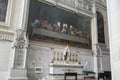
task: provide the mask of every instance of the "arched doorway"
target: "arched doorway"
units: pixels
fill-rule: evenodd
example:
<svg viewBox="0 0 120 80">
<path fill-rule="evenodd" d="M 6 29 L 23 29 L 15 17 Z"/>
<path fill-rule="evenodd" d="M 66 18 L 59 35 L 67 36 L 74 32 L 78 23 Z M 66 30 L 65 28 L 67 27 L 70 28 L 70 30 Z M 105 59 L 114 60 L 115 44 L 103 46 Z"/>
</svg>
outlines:
<svg viewBox="0 0 120 80">
<path fill-rule="evenodd" d="M 105 43 L 104 28 L 104 21 L 103 17 L 101 13 L 97 12 L 97 24 L 98 36 L 98 43 Z"/>
</svg>

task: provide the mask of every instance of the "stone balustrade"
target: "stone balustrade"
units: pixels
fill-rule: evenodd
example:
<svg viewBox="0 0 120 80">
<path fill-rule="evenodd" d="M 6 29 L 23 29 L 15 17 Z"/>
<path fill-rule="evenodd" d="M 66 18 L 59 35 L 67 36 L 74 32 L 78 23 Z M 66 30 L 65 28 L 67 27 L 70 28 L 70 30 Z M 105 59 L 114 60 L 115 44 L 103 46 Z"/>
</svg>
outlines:
<svg viewBox="0 0 120 80">
<path fill-rule="evenodd" d="M 79 10 L 77 11 L 82 10 L 83 12 L 87 12 L 91 14 L 92 13 L 92 9 L 93 5 L 92 1 L 88 0 L 58 0 L 65 3 L 76 8 L 77 9 Z"/>
<path fill-rule="evenodd" d="M 58 1 L 66 3 L 72 6 L 76 6 L 78 1 L 76 0 L 60 0 Z"/>
<path fill-rule="evenodd" d="M 92 15 L 93 11 L 92 7 L 93 9 L 93 0 L 46 0 L 44 1 L 52 4 L 56 6 L 60 6 L 66 8 L 71 9 L 71 11 L 76 12 L 78 13 L 82 11 L 82 13 L 86 13 Z M 40 0 L 38 1 L 45 2 L 41 0 Z"/>
<path fill-rule="evenodd" d="M 78 9 L 82 10 L 88 13 L 92 14 L 93 9 L 93 5 L 92 1 L 88 0 L 78 0 Z"/>
</svg>

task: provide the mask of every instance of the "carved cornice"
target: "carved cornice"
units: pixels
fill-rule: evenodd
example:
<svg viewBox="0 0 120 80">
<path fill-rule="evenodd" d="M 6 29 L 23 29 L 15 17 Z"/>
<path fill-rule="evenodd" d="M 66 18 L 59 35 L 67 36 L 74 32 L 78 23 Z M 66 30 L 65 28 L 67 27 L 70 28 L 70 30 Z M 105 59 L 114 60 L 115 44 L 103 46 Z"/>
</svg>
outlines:
<svg viewBox="0 0 120 80">
<path fill-rule="evenodd" d="M 14 32 L 6 30 L 1 30 L 0 28 L 0 40 L 9 41 L 13 41 L 14 37 Z"/>
<path fill-rule="evenodd" d="M 101 8 L 106 9 L 107 5 L 106 7 L 106 0 L 96 0 L 96 2 L 97 4 L 95 5 Z"/>
<path fill-rule="evenodd" d="M 3 29 L 4 30 L 8 30 L 10 28 L 8 26 L 1 24 L 1 21 L 0 24 L 0 30 Z"/>
<path fill-rule="evenodd" d="M 97 2 L 98 3 L 104 6 L 106 6 L 106 0 L 96 0 Z"/>
</svg>

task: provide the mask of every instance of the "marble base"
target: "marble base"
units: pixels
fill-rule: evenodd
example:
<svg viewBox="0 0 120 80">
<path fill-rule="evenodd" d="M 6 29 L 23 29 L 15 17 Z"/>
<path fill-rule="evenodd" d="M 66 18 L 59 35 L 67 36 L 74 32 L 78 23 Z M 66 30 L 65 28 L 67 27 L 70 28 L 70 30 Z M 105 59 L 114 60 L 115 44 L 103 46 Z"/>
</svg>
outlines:
<svg viewBox="0 0 120 80">
<path fill-rule="evenodd" d="M 25 69 L 12 69 L 11 71 L 9 80 L 28 80 L 27 75 L 27 70 Z"/>
<path fill-rule="evenodd" d="M 57 64 L 51 63 L 49 69 L 49 74 L 64 74 L 66 72 L 73 72 L 79 74 L 83 74 L 83 71 L 82 73 L 83 69 L 83 65 L 81 65 L 75 64 L 77 65 L 69 64 Z"/>
</svg>

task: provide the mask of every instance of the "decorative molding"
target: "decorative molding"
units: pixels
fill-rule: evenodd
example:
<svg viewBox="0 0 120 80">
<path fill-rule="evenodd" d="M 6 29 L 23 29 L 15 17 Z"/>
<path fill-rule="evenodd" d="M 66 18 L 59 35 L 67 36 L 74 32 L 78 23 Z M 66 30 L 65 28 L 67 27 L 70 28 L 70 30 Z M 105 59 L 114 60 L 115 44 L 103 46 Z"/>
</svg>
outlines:
<svg viewBox="0 0 120 80">
<path fill-rule="evenodd" d="M 45 3 L 55 6 L 68 10 L 75 12 L 74 13 L 86 15 L 91 17 L 93 14 L 93 1 L 91 0 L 46 0 L 42 1 L 44 0 L 38 0 L 40 1 L 44 3 Z"/>
<path fill-rule="evenodd" d="M 0 29 L 3 30 L 8 30 L 10 28 L 6 26 L 7 25 L 1 24 L 1 23 L 0 21 Z"/>
<path fill-rule="evenodd" d="M 99 43 L 97 45 L 96 43 L 97 53 L 97 65 L 98 73 L 104 72 L 103 71 L 103 56 L 105 55 L 109 55 L 109 53 L 108 49 L 107 49 L 105 44 Z"/>
<path fill-rule="evenodd" d="M 93 2 L 89 0 L 78 0 L 78 7 L 81 11 L 82 10 L 87 13 L 93 15 Z"/>
<path fill-rule="evenodd" d="M 14 32 L 11 32 L 7 30 L 0 30 L 0 40 L 9 41 L 13 41 L 14 37 Z"/>
<path fill-rule="evenodd" d="M 107 11 L 106 0 L 102 1 L 101 0 L 97 0 L 95 6 L 96 4 L 96 9 L 98 10 L 99 9 L 103 9 L 101 10 Z"/>
<path fill-rule="evenodd" d="M 11 69 L 10 76 L 9 80 L 28 80 L 26 66 L 26 59 L 27 53 L 28 43 L 28 39 L 26 35 L 26 31 L 21 29 L 17 29 L 19 30 L 16 30 L 14 37 L 14 39 L 12 43 L 12 58 L 11 56 L 12 60 L 12 64 Z"/>
<path fill-rule="evenodd" d="M 96 0 L 96 4 L 97 2 L 98 4 L 103 6 L 106 7 L 106 0 Z"/>
<path fill-rule="evenodd" d="M 15 55 L 14 64 L 14 68 L 17 69 L 25 68 L 26 61 L 26 57 L 28 44 L 28 40 L 26 36 L 26 31 L 19 29 L 21 30 L 17 30 L 16 33 L 13 43 L 13 45 L 12 46 L 15 51 Z"/>
</svg>

